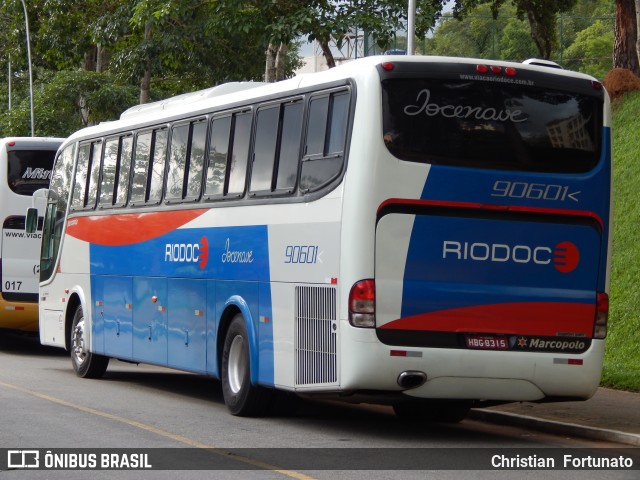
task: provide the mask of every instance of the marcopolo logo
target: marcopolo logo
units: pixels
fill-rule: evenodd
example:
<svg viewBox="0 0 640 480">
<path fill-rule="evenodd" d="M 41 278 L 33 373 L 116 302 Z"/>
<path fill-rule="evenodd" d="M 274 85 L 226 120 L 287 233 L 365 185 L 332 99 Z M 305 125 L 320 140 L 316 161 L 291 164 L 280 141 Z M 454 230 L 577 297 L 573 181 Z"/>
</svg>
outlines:
<svg viewBox="0 0 640 480">
<path fill-rule="evenodd" d="M 521 349 L 533 351 L 562 351 L 581 352 L 587 349 L 588 344 L 586 340 L 582 339 L 551 338 L 537 337 L 518 337 L 516 345 Z"/>
<path fill-rule="evenodd" d="M 561 242 L 553 247 L 545 246 L 509 245 L 500 243 L 462 242 L 451 240 L 444 240 L 442 250 L 442 258 L 466 261 L 525 264 L 546 265 L 553 265 L 555 269 L 562 273 L 570 273 L 576 269 L 580 260 L 580 254 L 576 245 L 568 241 Z"/>
<path fill-rule="evenodd" d="M 207 264 L 209 255 L 208 241 L 206 237 L 202 236 L 199 243 L 176 243 L 166 244 L 164 258 L 165 262 L 187 263 L 197 263 L 201 270 L 205 268 Z"/>
</svg>

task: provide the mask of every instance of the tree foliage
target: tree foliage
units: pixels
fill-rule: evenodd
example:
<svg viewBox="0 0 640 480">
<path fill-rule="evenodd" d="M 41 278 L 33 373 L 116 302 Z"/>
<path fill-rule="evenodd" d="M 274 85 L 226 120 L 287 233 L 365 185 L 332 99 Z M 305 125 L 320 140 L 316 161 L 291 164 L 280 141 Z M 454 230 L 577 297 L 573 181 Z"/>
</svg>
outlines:
<svg viewBox="0 0 640 480">
<path fill-rule="evenodd" d="M 517 18 L 526 19 L 529 25 L 531 37 L 537 48 L 540 58 L 549 59 L 558 45 L 556 29 L 556 21 L 558 13 L 567 12 L 575 5 L 577 0 L 457 0 L 453 11 L 458 16 L 466 14 L 470 9 L 482 4 L 489 4 L 495 19 L 501 7 L 508 2 L 515 6 Z"/>
<path fill-rule="evenodd" d="M 297 40 L 317 41 L 331 66 L 334 62 L 332 45 L 340 45 L 365 31 L 367 40 L 383 50 L 394 44 L 397 32 L 404 31 L 407 18 L 407 0 L 28 0 L 27 4 L 30 23 L 37 135 L 64 135 L 87 124 L 118 117 L 119 111 L 140 101 L 154 100 L 234 80 L 262 80 L 268 65 L 274 65 L 268 80 L 290 77 L 298 63 L 296 44 Z M 601 8 L 605 0 L 456 0 L 454 11 L 461 18 L 478 8 L 488 17 L 499 15 L 493 25 L 494 37 L 488 35 L 489 21 L 468 17 L 463 23 L 443 22 L 421 52 L 504 58 L 518 60 L 557 46 L 557 39 L 543 31 L 546 21 L 576 2 L 589 14 Z M 9 75 L 0 77 L 0 85 L 6 92 L 11 82 L 11 112 L 6 108 L 0 124 L 0 135 L 28 134 L 28 86 L 25 21 L 20 0 L 0 1 L 0 69 Z M 593 21 L 583 25 L 577 20 L 566 28 L 564 49 L 576 41 L 575 56 L 588 57 L 607 48 L 600 36 L 602 28 L 597 26 L 581 34 Z M 445 0 L 417 0 L 416 35 L 422 39 L 433 28 L 442 11 Z M 576 68 L 595 69 L 595 65 L 582 58 Z"/>
</svg>

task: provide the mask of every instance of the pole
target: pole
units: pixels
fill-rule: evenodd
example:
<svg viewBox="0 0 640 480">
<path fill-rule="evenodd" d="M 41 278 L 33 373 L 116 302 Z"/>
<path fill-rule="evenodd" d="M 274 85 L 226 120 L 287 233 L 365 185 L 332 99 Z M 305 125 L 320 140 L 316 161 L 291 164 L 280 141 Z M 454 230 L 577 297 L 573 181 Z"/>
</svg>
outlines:
<svg viewBox="0 0 640 480">
<path fill-rule="evenodd" d="M 8 73 L 8 111 L 10 112 L 12 107 L 11 100 L 11 78 L 12 74 L 11 69 L 11 58 L 9 54 Z"/>
<path fill-rule="evenodd" d="M 30 41 L 29 26 L 27 10 L 26 5 L 24 0 L 21 0 L 24 12 L 25 17 L 26 33 L 27 49 L 28 59 L 28 72 L 29 76 L 30 98 L 31 122 L 31 137 L 35 136 L 34 133 L 34 116 L 33 93 L 33 84 L 32 75 L 31 58 Z"/>
<path fill-rule="evenodd" d="M 407 55 L 413 55 L 415 49 L 414 45 L 415 31 L 415 22 L 416 4 L 416 0 L 409 0 L 408 5 L 408 15 L 407 38 Z"/>
</svg>

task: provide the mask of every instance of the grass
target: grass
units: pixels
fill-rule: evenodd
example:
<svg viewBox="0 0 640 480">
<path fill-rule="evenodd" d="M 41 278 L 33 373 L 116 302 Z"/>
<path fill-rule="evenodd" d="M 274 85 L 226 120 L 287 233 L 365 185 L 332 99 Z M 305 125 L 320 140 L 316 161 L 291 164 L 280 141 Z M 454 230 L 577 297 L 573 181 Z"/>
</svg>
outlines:
<svg viewBox="0 0 640 480">
<path fill-rule="evenodd" d="M 614 169 L 614 224 L 609 326 L 603 372 L 602 385 L 614 388 L 640 392 L 640 196 L 640 114 L 640 92 L 631 92 L 613 102 L 612 138 Z"/>
</svg>

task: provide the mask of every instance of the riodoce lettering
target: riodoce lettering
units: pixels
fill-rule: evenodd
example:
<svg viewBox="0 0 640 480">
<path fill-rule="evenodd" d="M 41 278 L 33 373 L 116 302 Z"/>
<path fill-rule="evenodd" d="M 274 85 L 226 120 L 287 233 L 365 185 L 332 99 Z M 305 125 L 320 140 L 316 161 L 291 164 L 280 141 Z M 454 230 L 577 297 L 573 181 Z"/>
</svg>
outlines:
<svg viewBox="0 0 640 480">
<path fill-rule="evenodd" d="M 435 103 L 430 103 L 430 96 L 431 94 L 429 89 L 423 89 L 418 94 L 416 98 L 417 105 L 407 105 L 404 109 L 405 114 L 411 116 L 422 114 L 432 117 L 440 115 L 445 118 L 456 118 L 465 119 L 470 118 L 480 120 L 490 120 L 503 122 L 510 121 L 514 123 L 519 123 L 527 120 L 522 111 L 508 109 L 500 110 L 490 107 L 484 108 L 465 105 L 439 105 Z"/>
</svg>

